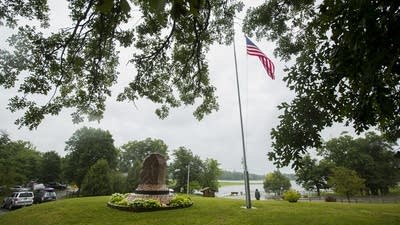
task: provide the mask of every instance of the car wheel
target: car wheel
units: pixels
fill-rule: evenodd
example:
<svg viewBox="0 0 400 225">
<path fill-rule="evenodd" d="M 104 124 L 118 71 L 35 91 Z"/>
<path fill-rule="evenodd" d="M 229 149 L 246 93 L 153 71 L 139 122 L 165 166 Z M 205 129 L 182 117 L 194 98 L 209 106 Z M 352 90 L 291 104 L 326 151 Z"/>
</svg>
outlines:
<svg viewBox="0 0 400 225">
<path fill-rule="evenodd" d="M 10 203 L 7 208 L 10 210 L 12 210 L 12 208 L 13 208 L 11 203 Z"/>
</svg>

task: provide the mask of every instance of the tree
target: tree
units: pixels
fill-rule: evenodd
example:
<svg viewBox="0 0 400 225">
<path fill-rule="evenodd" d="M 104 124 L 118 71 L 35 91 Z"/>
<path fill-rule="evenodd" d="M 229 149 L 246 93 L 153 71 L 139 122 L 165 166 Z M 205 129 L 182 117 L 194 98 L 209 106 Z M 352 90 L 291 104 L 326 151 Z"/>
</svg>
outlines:
<svg viewBox="0 0 400 225">
<path fill-rule="evenodd" d="M 127 183 L 127 179 L 125 175 L 123 173 L 115 171 L 112 171 L 111 174 L 111 187 L 112 193 L 123 193 L 130 192 L 133 190 L 129 189 L 128 188 Z"/>
<path fill-rule="evenodd" d="M 361 178 L 365 179 L 365 184 L 368 189 L 368 192 L 374 195 L 383 194 L 388 194 L 389 188 L 395 186 L 400 179 L 400 159 L 396 156 L 396 152 L 392 150 L 396 143 L 385 140 L 385 137 L 380 136 L 372 132 L 365 134 L 365 138 L 359 138 L 355 139 L 348 135 L 343 135 L 338 138 L 334 138 L 326 142 L 318 151 L 327 160 L 336 165 L 348 168 L 356 171 Z"/>
<path fill-rule="evenodd" d="M 271 173 L 268 173 L 265 177 L 265 179 L 263 183 L 265 192 L 272 192 L 278 195 L 279 196 L 285 191 L 290 189 L 291 186 L 290 181 L 287 177 L 286 177 L 278 170 Z"/>
<path fill-rule="evenodd" d="M 350 197 L 360 193 L 363 188 L 365 188 L 364 183 L 364 179 L 360 178 L 357 173 L 356 171 L 348 169 L 344 167 L 337 167 L 332 170 L 332 175 L 329 177 L 328 182 L 335 192 L 346 196 L 349 202 L 350 202 Z"/>
<path fill-rule="evenodd" d="M 3 137 L 2 139 L 7 140 L 0 144 L 0 183 L 3 185 L 11 185 L 27 183 L 29 180 L 40 178 L 40 169 L 42 160 L 41 155 L 30 142 L 22 141 L 21 140 L 15 141 Z"/>
<path fill-rule="evenodd" d="M 158 153 L 162 155 L 168 160 L 168 148 L 164 141 L 160 139 L 156 139 L 146 138 L 145 140 L 139 141 L 131 141 L 121 146 L 121 150 L 119 163 L 119 167 L 120 171 L 124 172 L 128 172 L 129 168 L 131 167 L 133 162 L 137 161 L 141 164 L 148 155 L 152 153 Z"/>
<path fill-rule="evenodd" d="M 40 176 L 41 181 L 45 183 L 55 181 L 60 181 L 61 175 L 61 159 L 57 152 L 53 151 L 49 151 L 51 152 L 47 152 L 42 155 L 42 160 Z"/>
<path fill-rule="evenodd" d="M 323 189 L 329 188 L 327 182 L 331 167 L 334 167 L 330 163 L 325 160 L 322 160 L 318 163 L 316 159 L 311 159 L 310 155 L 306 155 L 301 162 L 302 167 L 295 171 L 297 176 L 296 181 L 297 183 L 303 185 L 301 186 L 307 190 L 316 190 L 319 197 L 320 195 L 320 190 Z"/>
<path fill-rule="evenodd" d="M 131 167 L 129 168 L 127 178 L 126 177 L 127 183 L 127 187 L 128 191 L 132 191 L 136 189 L 140 182 L 140 171 L 142 167 L 142 162 L 138 160 L 134 160 Z"/>
<path fill-rule="evenodd" d="M 218 191 L 219 185 L 218 181 L 218 177 L 222 174 L 222 170 L 219 168 L 219 164 L 217 160 L 213 159 L 206 159 L 203 163 L 203 170 L 201 178 L 201 183 L 200 183 L 203 188 L 205 187 L 209 187 L 213 189 L 214 190 Z"/>
<path fill-rule="evenodd" d="M 169 165 L 169 170 L 172 175 L 172 179 L 176 182 L 174 190 L 179 192 L 179 191 L 183 190 L 183 192 L 187 192 L 187 186 L 188 166 L 190 166 L 189 185 L 191 190 L 193 191 L 193 188 L 191 188 L 191 184 L 198 187 L 201 183 L 201 176 L 203 169 L 203 164 L 199 156 L 193 154 L 190 150 L 184 147 L 180 147 L 173 151 L 173 155 L 174 161 Z"/>
<path fill-rule="evenodd" d="M 108 162 L 104 159 L 100 159 L 94 164 L 90 167 L 82 182 L 80 193 L 84 196 L 89 196 L 110 195 L 112 192 L 112 182 L 111 171 L 108 165 Z"/>
<path fill-rule="evenodd" d="M 85 175 L 88 171 L 91 166 L 95 164 L 98 160 L 103 159 L 107 161 L 108 165 L 112 170 L 116 168 L 117 162 L 117 157 L 118 153 L 114 145 L 114 141 L 111 134 L 107 131 L 99 129 L 84 127 L 74 132 L 75 133 L 69 139 L 66 143 L 65 151 L 69 152 L 67 156 L 68 160 L 68 173 L 70 177 L 70 180 L 75 182 L 79 188 Z"/>
<path fill-rule="evenodd" d="M 145 97 L 161 106 L 155 111 L 160 118 L 166 118 L 170 107 L 200 103 L 193 114 L 199 120 L 218 108 L 215 95 L 215 87 L 210 83 L 208 65 L 206 57 L 210 45 L 216 43 L 231 43 L 233 36 L 233 19 L 236 12 L 242 9 L 242 4 L 234 0 L 195 1 L 191 0 L 178 1 L 174 0 L 154 1 L 102 0 L 104 1 L 88 0 L 69 1 L 68 12 L 73 24 L 58 31 L 47 34 L 51 23 L 48 16 L 50 12 L 46 0 L 24 1 L 16 0 L 0 1 L 0 25 L 11 27 L 18 27 L 18 32 L 8 39 L 12 51 L 0 50 L 0 85 L 6 88 L 17 88 L 21 94 L 11 98 L 8 107 L 13 112 L 19 110 L 24 111 L 24 115 L 15 122 L 19 125 L 35 129 L 47 115 L 56 115 L 64 108 L 76 108 L 72 116 L 74 122 L 82 122 L 85 115 L 90 120 L 101 120 L 105 107 L 105 101 L 111 94 L 111 86 L 116 83 L 118 75 L 117 69 L 119 48 L 134 49 L 133 57 L 128 61 L 136 67 L 137 73 L 132 81 L 116 98 L 120 101 L 128 100 L 135 102 L 138 98 Z M 37 20 L 42 27 L 36 27 L 30 24 L 19 24 L 14 15 Z M 38 94 L 49 98 L 44 103 L 35 99 Z M 134 27 L 130 25 L 134 20 L 140 23 Z"/>
<path fill-rule="evenodd" d="M 352 125 L 358 133 L 365 131 L 372 127 L 377 127 L 394 141 L 400 137 L 400 97 L 400 44 L 398 40 L 400 36 L 400 2 L 380 0 L 374 1 L 312 1 L 306 0 L 294 1 L 272 0 L 249 10 L 245 19 L 244 31 L 251 36 L 255 34 L 259 38 L 265 38 L 276 43 L 275 55 L 287 61 L 292 59 L 295 63 L 285 70 L 287 74 L 284 78 L 288 87 L 296 92 L 296 97 L 289 103 L 285 102 L 277 107 L 284 113 L 280 116 L 280 124 L 271 131 L 274 151 L 269 154 L 269 158 L 275 161 L 278 166 L 285 166 L 291 163 L 294 168 L 300 166 L 300 160 L 306 153 L 309 148 L 319 148 L 322 143 L 320 134 L 323 129 L 331 126 L 336 122 Z"/>
</svg>

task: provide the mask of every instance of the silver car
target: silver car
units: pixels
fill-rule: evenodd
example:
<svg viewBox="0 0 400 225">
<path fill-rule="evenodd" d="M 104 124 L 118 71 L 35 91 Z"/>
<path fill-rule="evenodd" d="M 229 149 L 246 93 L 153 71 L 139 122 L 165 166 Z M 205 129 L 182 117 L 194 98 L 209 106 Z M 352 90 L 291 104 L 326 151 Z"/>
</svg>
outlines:
<svg viewBox="0 0 400 225">
<path fill-rule="evenodd" d="M 34 196 L 33 192 L 23 191 L 25 192 L 13 192 L 11 196 L 10 197 L 6 197 L 3 201 L 3 203 L 2 207 L 4 208 L 11 209 L 19 207 L 28 206 L 32 205 L 33 204 Z"/>
</svg>

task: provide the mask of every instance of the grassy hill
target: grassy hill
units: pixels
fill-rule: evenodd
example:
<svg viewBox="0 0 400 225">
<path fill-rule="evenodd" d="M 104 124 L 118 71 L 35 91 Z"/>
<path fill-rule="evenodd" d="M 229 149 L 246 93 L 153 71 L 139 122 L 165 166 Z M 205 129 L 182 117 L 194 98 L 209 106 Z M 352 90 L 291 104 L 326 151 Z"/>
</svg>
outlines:
<svg viewBox="0 0 400 225">
<path fill-rule="evenodd" d="M 212 198 L 192 197 L 195 203 L 192 207 L 184 209 L 164 211 L 135 213 L 115 210 L 107 207 L 108 196 L 103 197 L 95 197 L 68 199 L 42 204 L 15 210 L 0 216 L 0 224 L 19 225 L 50 225 L 65 224 L 100 225 L 104 224 L 115 225 L 143 225 L 156 224 L 191 225 L 250 225 L 285 224 L 308 225 L 319 224 L 329 225 L 334 224 L 347 225 L 356 225 L 360 224 L 367 225 L 400 225 L 400 204 L 360 204 L 313 202 L 290 203 L 282 201 L 254 201 L 253 205 L 257 208 L 249 210 L 240 208 L 245 204 L 242 200 Z"/>
</svg>

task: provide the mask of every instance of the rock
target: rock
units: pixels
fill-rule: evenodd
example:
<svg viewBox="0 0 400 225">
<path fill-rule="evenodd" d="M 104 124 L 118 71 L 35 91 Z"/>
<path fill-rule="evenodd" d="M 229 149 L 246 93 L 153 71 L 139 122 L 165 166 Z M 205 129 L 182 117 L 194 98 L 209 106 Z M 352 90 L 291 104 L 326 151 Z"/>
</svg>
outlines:
<svg viewBox="0 0 400 225">
<path fill-rule="evenodd" d="M 170 195 L 169 190 L 166 184 L 167 167 L 166 160 L 162 155 L 157 153 L 153 153 L 148 156 L 143 162 L 141 171 L 140 172 L 140 183 L 134 192 L 127 197 L 131 202 L 135 199 L 155 199 L 159 200 L 163 204 L 168 204 L 171 199 L 172 199 L 173 195 Z"/>
</svg>

